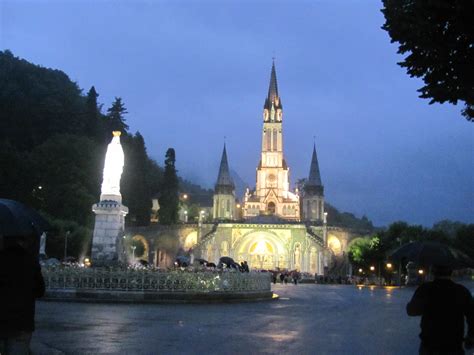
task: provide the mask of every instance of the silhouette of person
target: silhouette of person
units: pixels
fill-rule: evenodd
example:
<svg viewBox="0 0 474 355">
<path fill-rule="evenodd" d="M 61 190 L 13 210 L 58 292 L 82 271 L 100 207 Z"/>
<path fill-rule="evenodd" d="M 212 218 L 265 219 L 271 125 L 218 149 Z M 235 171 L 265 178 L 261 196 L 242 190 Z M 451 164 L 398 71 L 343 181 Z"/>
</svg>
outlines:
<svg viewBox="0 0 474 355">
<path fill-rule="evenodd" d="M 35 327 L 34 323 L 35 309 L 35 298 L 42 297 L 45 291 L 45 287 L 39 263 L 37 257 L 28 250 L 26 241 L 16 238 L 15 243 L 7 244 L 0 248 L 0 353 L 5 354 L 30 354 L 29 348 L 32 335 Z"/>
<path fill-rule="evenodd" d="M 421 331 L 420 336 L 421 342 L 419 354 L 426 355 L 449 355 L 464 354 L 463 344 L 464 336 L 464 318 L 466 318 L 468 327 L 467 336 L 465 343 L 466 348 L 471 348 L 474 337 L 474 308 L 472 295 L 467 288 L 454 282 L 450 278 L 452 271 L 449 267 L 439 265 L 433 267 L 434 281 L 424 283 L 417 288 L 411 300 L 407 305 L 406 309 L 409 316 L 421 316 Z"/>
</svg>

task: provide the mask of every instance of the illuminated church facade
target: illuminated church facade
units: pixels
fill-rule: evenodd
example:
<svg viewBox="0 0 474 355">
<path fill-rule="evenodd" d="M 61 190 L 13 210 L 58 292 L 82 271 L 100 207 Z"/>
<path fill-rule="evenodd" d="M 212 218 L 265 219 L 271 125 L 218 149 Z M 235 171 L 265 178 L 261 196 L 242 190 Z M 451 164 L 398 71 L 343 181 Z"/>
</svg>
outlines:
<svg viewBox="0 0 474 355">
<path fill-rule="evenodd" d="M 324 188 L 322 184 L 316 150 L 314 145 L 309 166 L 309 173 L 302 191 L 290 190 L 290 168 L 285 160 L 283 146 L 283 106 L 278 90 L 276 71 L 274 62 L 271 71 L 269 87 L 263 110 L 262 140 L 259 163 L 256 169 L 256 182 L 255 189 L 247 189 L 240 204 L 235 193 L 235 186 L 230 173 L 227 147 L 224 145 L 214 191 L 212 211 L 212 222 L 204 222 L 200 219 L 199 223 L 178 225 L 170 227 L 156 225 L 142 228 L 127 228 L 125 233 L 127 237 L 140 240 L 146 245 L 143 257 L 158 267 L 166 267 L 172 264 L 175 253 L 170 251 L 164 244 L 164 240 L 176 240 L 179 248 L 207 261 L 217 263 L 221 256 L 231 256 L 236 262 L 247 261 L 251 268 L 273 270 L 281 269 L 294 270 L 316 274 L 326 274 L 331 267 L 331 261 L 343 256 L 349 242 L 354 236 L 351 232 L 343 228 L 327 226 L 324 208 Z"/>
<path fill-rule="evenodd" d="M 290 190 L 290 169 L 284 157 L 283 132 L 283 105 L 279 93 L 275 66 L 274 62 L 271 69 L 268 93 L 264 101 L 261 149 L 259 163 L 256 169 L 256 184 L 253 190 L 247 189 L 241 203 L 237 203 L 234 184 L 230 172 L 226 145 L 223 150 L 215 190 L 213 205 L 213 220 L 218 223 L 209 232 L 196 235 L 196 241 L 184 240 L 185 247 L 190 248 L 202 258 L 215 261 L 221 256 L 230 256 L 239 262 L 246 260 L 255 269 L 287 269 L 322 274 L 329 264 L 332 252 L 327 246 L 328 228 L 326 224 L 324 212 L 324 190 L 321 180 L 316 150 L 314 146 L 309 172 L 304 191 Z M 342 252 L 342 245 L 340 241 L 337 252 Z"/>
</svg>

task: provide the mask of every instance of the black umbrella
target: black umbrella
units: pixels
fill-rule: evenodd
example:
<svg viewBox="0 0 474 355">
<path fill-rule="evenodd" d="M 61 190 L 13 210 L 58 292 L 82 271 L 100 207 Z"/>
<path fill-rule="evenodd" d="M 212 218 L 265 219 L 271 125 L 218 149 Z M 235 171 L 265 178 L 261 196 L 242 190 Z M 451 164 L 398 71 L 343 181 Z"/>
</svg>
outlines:
<svg viewBox="0 0 474 355">
<path fill-rule="evenodd" d="M 241 266 L 235 262 L 233 258 L 225 256 L 219 259 L 219 262 L 217 266 L 219 268 L 221 268 L 224 263 L 227 267 L 228 268 L 238 268 Z"/>
<path fill-rule="evenodd" d="M 32 248 L 35 253 L 38 253 L 39 243 L 39 238 L 42 233 L 50 228 L 49 223 L 34 210 L 19 202 L 7 199 L 0 199 L 0 237 L 2 238 L 2 242 L 6 245 L 13 243 L 16 238 L 31 238 L 33 242 Z"/>
<path fill-rule="evenodd" d="M 175 261 L 177 262 L 178 266 L 188 266 L 190 262 L 190 258 L 186 256 L 182 255 L 180 255 L 176 257 Z"/>
<path fill-rule="evenodd" d="M 439 265 L 451 267 L 454 269 L 469 267 L 474 267 L 474 263 L 473 260 L 463 253 L 456 249 L 436 241 L 418 241 L 405 244 L 400 247 L 390 254 L 390 258 L 397 260 L 406 259 L 408 261 L 412 261 L 420 265 Z"/>
</svg>

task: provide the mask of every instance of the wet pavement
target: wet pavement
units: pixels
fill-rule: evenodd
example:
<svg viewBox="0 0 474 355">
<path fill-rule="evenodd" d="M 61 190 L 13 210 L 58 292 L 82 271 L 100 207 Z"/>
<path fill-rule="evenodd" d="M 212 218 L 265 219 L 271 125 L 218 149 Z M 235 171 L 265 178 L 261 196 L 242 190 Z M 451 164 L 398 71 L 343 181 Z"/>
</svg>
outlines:
<svg viewBox="0 0 474 355">
<path fill-rule="evenodd" d="M 159 305 L 141 304 L 102 304 L 37 302 L 37 329 L 34 335 L 32 346 L 34 353 L 95 353 L 160 354 L 379 354 L 417 354 L 419 326 L 419 318 L 409 318 L 405 312 L 405 306 L 415 289 L 360 288 L 344 285 L 277 285 L 273 289 L 281 298 L 275 301 L 248 303 L 214 304 L 163 304 Z"/>
</svg>

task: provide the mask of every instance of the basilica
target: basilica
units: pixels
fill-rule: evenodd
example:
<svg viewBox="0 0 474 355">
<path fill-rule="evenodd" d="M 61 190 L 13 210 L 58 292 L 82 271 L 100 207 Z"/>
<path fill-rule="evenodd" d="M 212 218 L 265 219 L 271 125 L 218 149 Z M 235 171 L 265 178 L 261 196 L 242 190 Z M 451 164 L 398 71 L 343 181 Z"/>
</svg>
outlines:
<svg viewBox="0 0 474 355">
<path fill-rule="evenodd" d="M 215 188 L 213 203 L 213 228 L 206 233 L 196 233 L 196 239 L 188 240 L 184 239 L 184 245 L 206 260 L 217 260 L 221 256 L 230 256 L 239 262 L 247 260 L 251 267 L 259 269 L 286 269 L 297 270 L 314 274 L 324 274 L 331 262 L 332 257 L 342 253 L 346 249 L 351 234 L 341 229 L 329 227 L 326 222 L 326 215 L 324 211 L 324 188 L 322 184 L 316 150 L 314 145 L 309 166 L 309 171 L 303 191 L 290 190 L 290 169 L 284 157 L 283 140 L 283 104 L 279 94 L 275 64 L 272 63 L 268 93 L 264 101 L 261 148 L 259 164 L 256 168 L 256 180 L 255 189 L 248 189 L 239 204 L 230 172 L 226 146 L 223 150 Z"/>
<path fill-rule="evenodd" d="M 290 170 L 284 157 L 283 146 L 283 108 L 281 99 L 278 92 L 275 64 L 273 63 L 271 73 L 268 94 L 265 100 L 263 112 L 262 145 L 261 143 L 260 161 L 257 167 L 255 190 L 251 191 L 247 189 L 243 201 L 241 214 L 244 219 L 250 221 L 261 216 L 274 216 L 281 220 L 287 221 L 298 222 L 302 220 L 323 222 L 324 216 L 324 190 L 321 180 L 315 146 L 313 152 L 309 175 L 303 191 L 290 191 Z M 234 185 L 229 172 L 226 147 L 224 147 L 214 195 L 213 218 L 219 220 L 236 219 L 235 203 L 236 199 Z"/>
<path fill-rule="evenodd" d="M 271 70 L 268 92 L 265 98 L 263 108 L 260 157 L 256 172 L 255 188 L 246 190 L 245 195 L 239 200 L 235 192 L 235 185 L 230 173 L 227 149 L 224 145 L 214 191 L 211 222 L 200 218 L 198 223 L 183 223 L 172 226 L 152 225 L 145 227 L 126 227 L 124 218 L 129 209 L 121 205 L 121 193 L 109 188 L 109 170 L 116 176 L 120 175 L 122 163 L 117 165 L 117 169 L 104 170 L 104 183 L 101 191 L 107 198 L 94 205 L 93 210 L 96 215 L 92 251 L 92 259 L 109 258 L 130 259 L 127 250 L 131 240 L 143 243 L 143 253 L 132 257 L 142 259 L 158 267 L 168 267 L 172 265 L 178 252 L 183 252 L 216 264 L 221 256 L 229 256 L 238 262 L 247 261 L 251 268 L 270 270 L 286 269 L 321 275 L 328 273 L 337 258 L 343 257 L 350 241 L 356 234 L 349 230 L 328 225 L 324 205 L 324 187 L 321 179 L 316 148 L 308 156 L 308 175 L 302 191 L 290 189 L 290 168 L 285 159 L 283 145 L 283 105 L 278 89 L 276 70 L 273 62 Z M 122 162 L 117 134 L 108 149 L 109 160 Z"/>
</svg>

